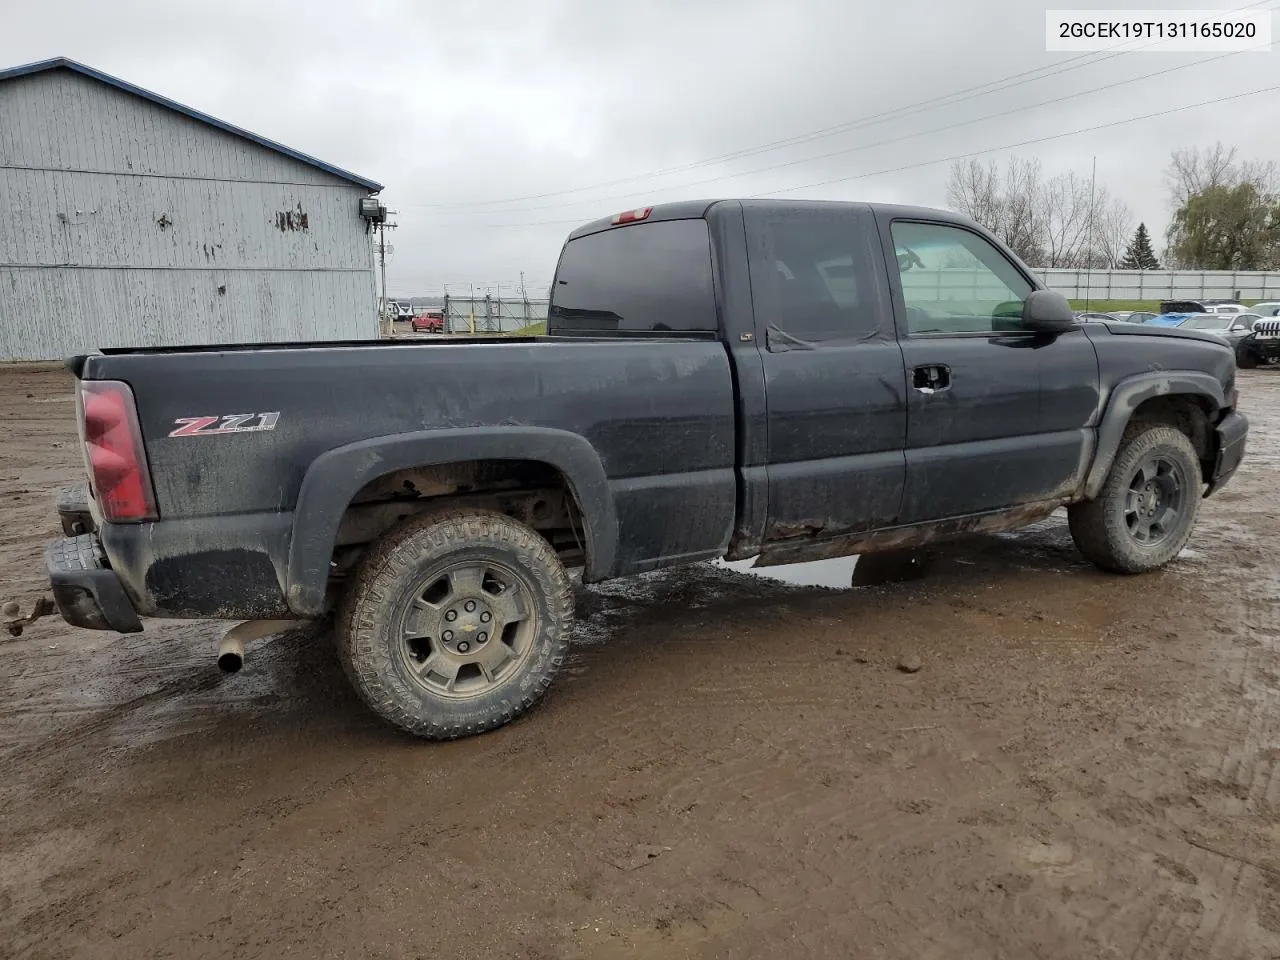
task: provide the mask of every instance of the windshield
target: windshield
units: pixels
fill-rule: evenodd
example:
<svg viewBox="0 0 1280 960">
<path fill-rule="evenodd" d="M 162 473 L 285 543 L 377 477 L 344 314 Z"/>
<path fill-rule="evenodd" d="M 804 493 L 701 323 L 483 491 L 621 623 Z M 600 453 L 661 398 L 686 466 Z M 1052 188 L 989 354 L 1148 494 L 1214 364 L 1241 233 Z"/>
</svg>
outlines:
<svg viewBox="0 0 1280 960">
<path fill-rule="evenodd" d="M 1222 315 L 1204 315 L 1190 318 L 1184 325 L 1188 328 L 1211 330 L 1227 330 L 1232 324 L 1235 318 L 1229 314 Z"/>
</svg>

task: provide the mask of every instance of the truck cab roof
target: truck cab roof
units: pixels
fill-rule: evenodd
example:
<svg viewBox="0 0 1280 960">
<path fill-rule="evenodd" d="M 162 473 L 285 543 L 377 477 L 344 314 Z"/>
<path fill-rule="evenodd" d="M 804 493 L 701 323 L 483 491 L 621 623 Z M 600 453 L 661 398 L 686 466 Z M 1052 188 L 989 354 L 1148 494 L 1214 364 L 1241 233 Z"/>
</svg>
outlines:
<svg viewBox="0 0 1280 960">
<path fill-rule="evenodd" d="M 783 208 L 789 207 L 810 209 L 821 206 L 857 208 L 900 218 L 942 219 L 947 221 L 969 224 L 970 219 L 953 211 L 934 208 L 854 201 L 753 199 L 749 198 L 720 198 L 678 201 L 636 208 L 592 221 L 576 228 L 568 236 L 568 240 L 635 223 L 701 218 L 707 217 L 713 208 L 720 205 L 738 203 L 760 207 L 769 206 Z"/>
</svg>

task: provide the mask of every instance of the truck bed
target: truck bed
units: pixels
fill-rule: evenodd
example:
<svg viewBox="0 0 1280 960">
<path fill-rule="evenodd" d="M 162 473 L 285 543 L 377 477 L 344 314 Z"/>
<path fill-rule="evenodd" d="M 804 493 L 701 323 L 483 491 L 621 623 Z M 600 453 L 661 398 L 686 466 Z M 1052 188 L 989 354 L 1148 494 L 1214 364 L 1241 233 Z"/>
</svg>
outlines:
<svg viewBox="0 0 1280 960">
<path fill-rule="evenodd" d="M 723 552 L 732 534 L 737 499 L 734 387 L 725 345 L 717 341 L 654 339 L 451 338 L 438 341 L 332 343 L 112 351 L 79 359 L 81 378 L 125 381 L 134 392 L 161 523 L 112 526 L 103 539 L 116 567 L 138 571 L 144 582 L 130 584 L 137 595 L 158 600 L 142 609 L 194 616 L 226 595 L 229 578 L 239 584 L 231 593 L 256 598 L 250 609 L 276 611 L 284 605 L 289 558 L 329 532 L 328 525 L 295 515 L 305 481 L 341 511 L 371 479 L 420 462 L 544 460 L 548 447 L 558 445 L 589 466 L 595 480 L 561 473 L 586 496 L 589 482 L 610 513 L 605 529 L 589 531 L 611 546 L 594 554 L 604 566 L 599 575 L 634 572 L 674 560 L 699 559 Z M 418 460 L 400 465 L 395 450 L 413 450 Z M 234 417 L 235 430 L 217 428 Z"/>
</svg>

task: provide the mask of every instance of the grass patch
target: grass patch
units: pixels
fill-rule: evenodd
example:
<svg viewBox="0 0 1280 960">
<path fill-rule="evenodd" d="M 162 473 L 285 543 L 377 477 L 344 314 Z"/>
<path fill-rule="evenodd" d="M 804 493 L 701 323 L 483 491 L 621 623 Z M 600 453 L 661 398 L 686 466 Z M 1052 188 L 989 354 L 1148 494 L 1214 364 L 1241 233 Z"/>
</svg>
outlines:
<svg viewBox="0 0 1280 960">
<path fill-rule="evenodd" d="M 526 326 L 513 331 L 503 333 L 502 336 L 517 337 L 525 337 L 542 336 L 546 335 L 547 329 L 547 325 L 546 321 L 540 321 Z"/>
<path fill-rule="evenodd" d="M 1094 299 L 1087 300 L 1081 299 L 1073 299 L 1069 301 L 1074 310 L 1108 313 L 1115 311 L 1143 311 L 1160 314 L 1160 300 L 1120 300 Z M 1238 302 L 1245 306 L 1251 306 L 1260 301 L 1253 299 L 1243 299 Z"/>
<path fill-rule="evenodd" d="M 1074 299 L 1070 300 L 1071 305 L 1075 310 L 1095 312 L 1132 311 L 1141 311 L 1159 313 L 1159 300 L 1112 300 L 1091 298 L 1087 301 L 1083 299 Z"/>
</svg>

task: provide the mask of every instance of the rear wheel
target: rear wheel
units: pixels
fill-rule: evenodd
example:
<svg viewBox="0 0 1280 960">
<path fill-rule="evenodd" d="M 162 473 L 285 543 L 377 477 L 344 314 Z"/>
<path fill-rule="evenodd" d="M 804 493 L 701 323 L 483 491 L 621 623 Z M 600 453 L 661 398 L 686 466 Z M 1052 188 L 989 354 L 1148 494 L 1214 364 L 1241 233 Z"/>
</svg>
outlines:
<svg viewBox="0 0 1280 960">
<path fill-rule="evenodd" d="M 417 518 L 392 531 L 370 549 L 346 595 L 338 621 L 338 647 L 344 670 L 362 699 L 384 719 L 413 734 L 431 739 L 452 739 L 491 730 L 509 722 L 532 706 L 550 685 L 567 652 L 573 602 L 570 580 L 552 547 L 533 530 L 499 513 L 468 511 Z"/>
<path fill-rule="evenodd" d="M 1164 566 L 1182 550 L 1192 531 L 1201 497 L 1202 480 L 1198 458 L 1189 438 L 1175 428 L 1163 425 L 1137 424 L 1128 430 L 1098 498 L 1073 505 L 1068 509 L 1069 527 L 1074 540 L 1084 556 L 1105 570 L 1129 574 L 1145 572 Z"/>
</svg>

